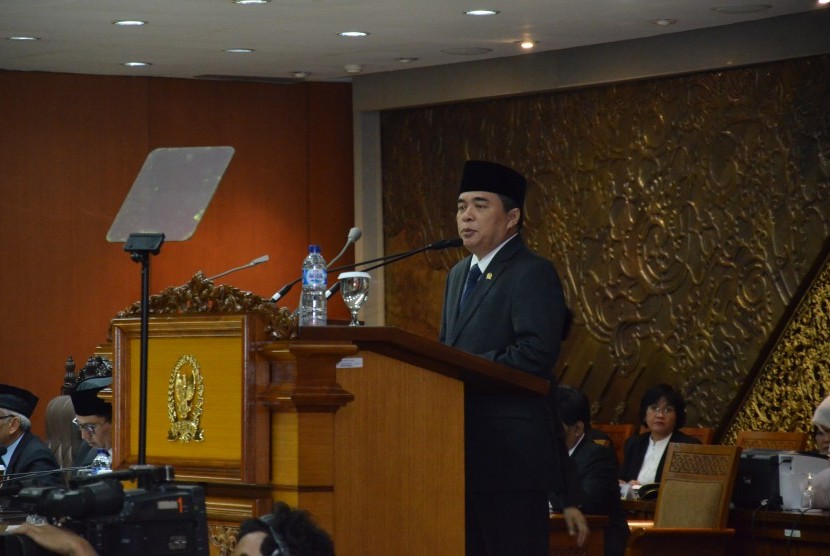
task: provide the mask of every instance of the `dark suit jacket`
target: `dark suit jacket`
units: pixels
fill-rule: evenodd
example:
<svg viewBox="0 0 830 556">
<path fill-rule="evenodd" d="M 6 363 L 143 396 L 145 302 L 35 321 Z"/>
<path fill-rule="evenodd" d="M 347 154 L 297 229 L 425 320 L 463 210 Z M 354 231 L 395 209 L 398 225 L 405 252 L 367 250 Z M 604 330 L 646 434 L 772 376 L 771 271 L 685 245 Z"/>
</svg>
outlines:
<svg viewBox="0 0 830 556">
<path fill-rule="evenodd" d="M 637 436 L 630 437 L 626 442 L 624 448 L 624 459 L 620 474 L 620 478 L 624 481 L 636 480 L 642 466 L 649 442 L 650 435 L 649 431 Z M 698 439 L 684 434 L 677 430 L 672 433 L 669 443 L 682 443 L 701 444 Z M 660 482 L 668 448 L 660 460 L 656 473 L 655 482 Z"/>
<path fill-rule="evenodd" d="M 552 379 L 552 371 L 559 353 L 565 309 L 561 283 L 551 262 L 532 253 L 517 236 L 505 245 L 492 260 L 460 313 L 458 306 L 470 264 L 470 256 L 451 268 L 446 285 L 440 339 L 445 344 L 547 379 Z M 480 394 L 468 392 L 465 399 L 465 440 L 467 488 L 469 492 L 505 490 L 552 490 L 561 486 L 556 435 L 552 431 L 550 413 L 544 396 L 504 394 Z"/>
<path fill-rule="evenodd" d="M 619 472 L 614 450 L 610 447 L 597 444 L 586 434 L 571 455 L 571 459 L 575 462 L 583 495 L 582 511 L 586 514 L 609 516 L 609 522 L 605 532 L 605 556 L 620 556 L 624 554 L 629 534 L 629 529 L 624 511 L 621 504 L 618 477 Z"/>
<path fill-rule="evenodd" d="M 13 480 L 15 474 L 28 473 L 42 473 L 36 476 L 20 479 L 26 484 L 31 484 L 47 486 L 60 486 L 63 480 L 61 473 L 43 473 L 60 469 L 51 449 L 36 436 L 27 430 L 23 435 L 12 456 L 6 471 L 7 480 Z"/>
</svg>

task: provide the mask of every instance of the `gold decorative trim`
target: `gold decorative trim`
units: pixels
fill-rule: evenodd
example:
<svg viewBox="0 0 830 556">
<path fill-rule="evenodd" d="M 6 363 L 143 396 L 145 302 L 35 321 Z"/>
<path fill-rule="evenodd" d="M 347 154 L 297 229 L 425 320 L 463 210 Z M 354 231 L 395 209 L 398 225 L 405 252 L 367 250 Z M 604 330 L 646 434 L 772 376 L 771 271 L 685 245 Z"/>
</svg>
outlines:
<svg viewBox="0 0 830 556">
<path fill-rule="evenodd" d="M 223 525 L 211 524 L 209 527 L 209 540 L 211 545 L 218 548 L 220 555 L 224 556 L 232 554 L 236 546 L 239 528 Z"/>
<path fill-rule="evenodd" d="M 216 286 L 200 271 L 195 274 L 188 283 L 182 286 L 168 288 L 157 294 L 149 296 L 148 310 L 151 315 L 174 315 L 204 313 L 254 313 L 263 316 L 267 322 L 265 331 L 271 339 L 296 339 L 298 330 L 297 319 L 286 307 L 277 307 L 267 300 L 258 295 L 225 284 Z M 138 317 L 141 313 L 141 301 L 134 303 L 116 315 L 116 318 Z"/>
</svg>

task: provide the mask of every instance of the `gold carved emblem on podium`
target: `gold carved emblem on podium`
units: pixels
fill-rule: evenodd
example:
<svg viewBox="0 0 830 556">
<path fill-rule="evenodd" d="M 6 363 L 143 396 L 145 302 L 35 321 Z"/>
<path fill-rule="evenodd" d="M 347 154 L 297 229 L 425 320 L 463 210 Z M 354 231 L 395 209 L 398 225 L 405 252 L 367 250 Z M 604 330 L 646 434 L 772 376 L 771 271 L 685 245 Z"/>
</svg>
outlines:
<svg viewBox="0 0 830 556">
<path fill-rule="evenodd" d="M 168 416 L 171 424 L 168 435 L 168 440 L 185 442 L 202 441 L 204 432 L 199 425 L 204 403 L 204 384 L 199 365 L 195 357 L 191 355 L 182 355 L 177 362 L 171 373 L 168 385 L 168 395 L 167 404 Z"/>
</svg>

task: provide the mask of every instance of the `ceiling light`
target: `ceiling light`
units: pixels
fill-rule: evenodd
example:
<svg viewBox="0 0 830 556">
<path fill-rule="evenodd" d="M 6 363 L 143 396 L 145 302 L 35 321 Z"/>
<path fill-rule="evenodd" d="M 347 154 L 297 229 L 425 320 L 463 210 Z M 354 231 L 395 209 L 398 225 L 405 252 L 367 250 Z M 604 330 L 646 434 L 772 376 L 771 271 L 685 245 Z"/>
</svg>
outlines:
<svg viewBox="0 0 830 556">
<path fill-rule="evenodd" d="M 117 20 L 112 22 L 114 25 L 121 26 L 142 26 L 146 24 L 146 21 L 136 20 Z"/>
<path fill-rule="evenodd" d="M 151 66 L 152 64 L 148 62 L 136 61 L 130 61 L 132 62 L 127 62 L 123 63 L 124 66 L 131 67 L 144 67 Z"/>
<path fill-rule="evenodd" d="M 818 0 L 818 4 L 821 5 L 823 5 L 830 4 L 830 0 Z"/>
<path fill-rule="evenodd" d="M 303 79 L 309 77 L 311 74 L 311 72 L 305 71 L 293 71 L 295 72 L 291 72 L 292 77 L 296 79 Z"/>
<path fill-rule="evenodd" d="M 677 23 L 676 19 L 663 18 L 665 19 L 660 19 L 652 20 L 651 23 L 658 26 L 669 26 L 673 25 Z"/>
<path fill-rule="evenodd" d="M 768 4 L 744 4 L 740 5 L 729 5 L 712 8 L 713 11 L 725 14 L 740 14 L 755 13 L 769 10 L 772 6 Z"/>
<path fill-rule="evenodd" d="M 359 73 L 362 71 L 362 66 L 359 64 L 347 64 L 345 65 L 344 66 L 344 70 L 348 73 L 354 74 Z"/>
<path fill-rule="evenodd" d="M 233 53 L 250 53 L 254 52 L 254 49 L 248 48 L 229 48 L 223 50 L 224 52 Z"/>
<path fill-rule="evenodd" d="M 369 33 L 368 32 L 356 31 L 344 31 L 346 32 L 342 32 L 338 33 L 339 36 L 346 37 L 354 38 L 357 37 L 364 37 L 369 35 Z"/>
<path fill-rule="evenodd" d="M 28 36 L 11 36 L 6 38 L 8 39 L 6 40 L 23 41 L 35 41 L 40 40 L 40 37 Z"/>
<path fill-rule="evenodd" d="M 519 44 L 522 49 L 524 49 L 528 50 L 534 48 L 537 43 L 536 41 L 528 40 L 524 40 L 522 41 L 518 41 L 517 44 Z"/>
<path fill-rule="evenodd" d="M 420 59 L 416 57 L 400 57 L 396 59 L 397 61 L 403 64 L 406 64 L 417 61 Z"/>
<path fill-rule="evenodd" d="M 232 0 L 234 4 L 247 5 L 265 4 L 271 1 L 269 0 Z"/>
<path fill-rule="evenodd" d="M 489 16 L 496 15 L 500 13 L 499 11 L 486 9 L 477 9 L 475 10 L 464 11 L 465 15 L 476 16 Z"/>
</svg>

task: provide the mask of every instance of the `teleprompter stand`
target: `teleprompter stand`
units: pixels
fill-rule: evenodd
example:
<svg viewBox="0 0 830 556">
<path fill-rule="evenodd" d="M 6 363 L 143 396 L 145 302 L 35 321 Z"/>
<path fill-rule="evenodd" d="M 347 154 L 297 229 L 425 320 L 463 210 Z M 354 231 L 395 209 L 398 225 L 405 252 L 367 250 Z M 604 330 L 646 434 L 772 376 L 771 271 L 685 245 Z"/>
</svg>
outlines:
<svg viewBox="0 0 830 556">
<path fill-rule="evenodd" d="M 124 250 L 130 253 L 131 259 L 141 264 L 140 375 L 138 445 L 138 465 L 146 464 L 147 377 L 150 268 L 150 256 L 158 254 L 164 241 L 185 241 L 191 237 L 202 218 L 234 152 L 232 147 L 194 147 L 190 148 L 157 148 L 149 154 L 107 235 L 109 242 L 125 242 Z"/>
</svg>

